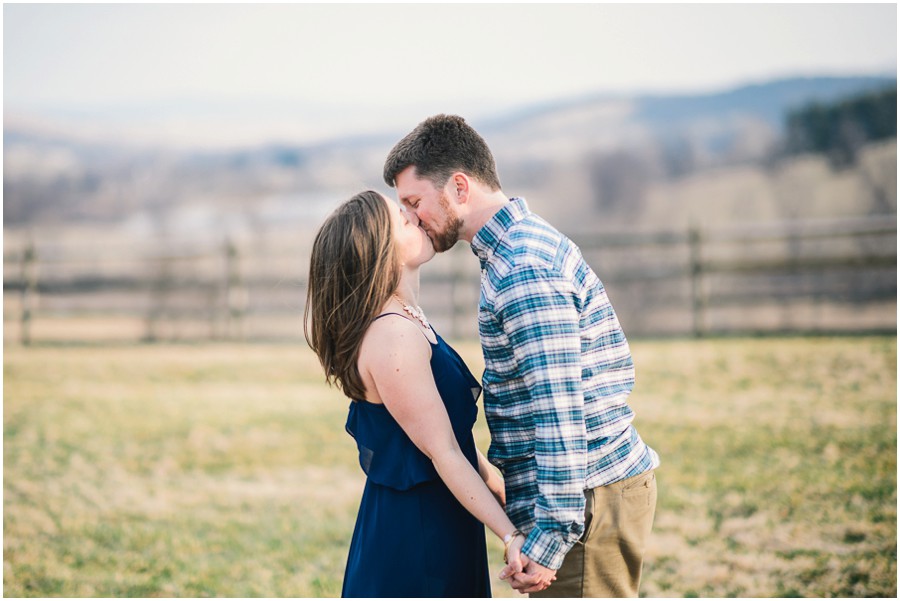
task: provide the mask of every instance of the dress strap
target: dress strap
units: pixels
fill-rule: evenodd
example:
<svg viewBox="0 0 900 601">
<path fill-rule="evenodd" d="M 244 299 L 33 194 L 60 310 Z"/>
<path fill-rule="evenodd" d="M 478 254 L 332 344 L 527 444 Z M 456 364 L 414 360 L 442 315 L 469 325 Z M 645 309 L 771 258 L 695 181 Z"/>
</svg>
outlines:
<svg viewBox="0 0 900 601">
<path fill-rule="evenodd" d="M 381 314 L 377 316 L 372 320 L 373 322 L 383 317 L 392 315 L 396 315 L 413 323 L 416 323 L 405 315 L 400 313 L 392 312 L 387 312 Z M 423 331 L 422 334 L 431 345 L 437 344 L 430 341 L 426 335 Z M 429 329 L 436 335 L 433 327 L 429 325 Z"/>
<path fill-rule="evenodd" d="M 397 315 L 406 319 L 406 318 L 407 317 L 402 314 L 394 312 L 389 312 L 378 315 L 371 321 L 374 321 L 386 316 L 393 315 Z"/>
</svg>

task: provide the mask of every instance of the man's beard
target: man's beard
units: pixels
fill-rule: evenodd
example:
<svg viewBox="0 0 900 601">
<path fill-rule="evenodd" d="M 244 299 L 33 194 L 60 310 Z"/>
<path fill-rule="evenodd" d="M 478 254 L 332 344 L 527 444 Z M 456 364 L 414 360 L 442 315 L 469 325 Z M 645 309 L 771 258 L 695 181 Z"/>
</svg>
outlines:
<svg viewBox="0 0 900 601">
<path fill-rule="evenodd" d="M 459 240 L 459 234 L 463 224 L 462 220 L 451 212 L 449 196 L 443 190 L 440 199 L 440 205 L 447 219 L 443 232 L 432 231 L 432 242 L 436 252 L 445 252 L 454 246 Z"/>
</svg>

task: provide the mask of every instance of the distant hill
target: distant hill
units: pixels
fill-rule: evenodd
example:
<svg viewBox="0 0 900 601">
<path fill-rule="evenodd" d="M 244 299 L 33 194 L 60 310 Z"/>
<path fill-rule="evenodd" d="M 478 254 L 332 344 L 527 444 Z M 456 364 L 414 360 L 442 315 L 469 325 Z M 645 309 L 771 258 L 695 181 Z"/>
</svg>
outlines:
<svg viewBox="0 0 900 601">
<path fill-rule="evenodd" d="M 813 101 L 828 102 L 863 92 L 896 87 L 896 75 L 848 77 L 800 77 L 752 84 L 712 93 L 667 95 L 595 95 L 525 106 L 502 114 L 463 115 L 483 134 L 494 151 L 506 190 L 541 190 L 542 179 L 575 182 L 578 195 L 586 199 L 597 186 L 598 165 L 622 178 L 665 179 L 712 167 L 761 160 L 782 140 L 788 111 Z M 227 204 L 237 211 L 250 212 L 264 198 L 304 195 L 317 198 L 343 195 L 346 190 L 367 186 L 384 188 L 380 178 L 383 160 L 393 143 L 414 126 L 351 137 L 345 136 L 313 144 L 277 144 L 234 151 L 191 153 L 111 146 L 69 137 L 35 123 L 4 121 L 4 218 L 7 225 L 73 220 L 121 220 L 143 210 L 161 211 L 203 202 L 214 209 Z M 619 186 L 620 193 L 626 200 L 630 192 Z"/>
<path fill-rule="evenodd" d="M 896 86 L 896 77 L 816 77 L 810 78 L 794 78 L 744 86 L 732 90 L 703 95 L 669 96 L 648 96 L 639 98 L 636 119 L 663 127 L 692 121 L 700 118 L 725 117 L 740 113 L 755 115 L 777 129 L 784 129 L 784 117 L 787 111 L 813 101 L 827 103 L 851 95 Z"/>
<path fill-rule="evenodd" d="M 784 127 L 784 116 L 788 110 L 813 101 L 829 102 L 849 95 L 896 86 L 896 76 L 797 77 L 745 85 L 717 92 L 695 94 L 647 95 L 643 94 L 623 95 L 599 94 L 526 106 L 510 114 L 493 116 L 481 120 L 481 126 L 487 130 L 500 131 L 525 125 L 529 122 L 564 112 L 582 112 L 592 107 L 627 103 L 633 107 L 630 119 L 662 127 L 678 126 L 699 119 L 724 118 L 739 113 L 757 116 L 776 128 Z"/>
<path fill-rule="evenodd" d="M 565 149 L 559 149 L 566 157 L 589 150 L 608 150 L 615 147 L 640 147 L 676 138 L 686 139 L 710 151 L 719 152 L 733 139 L 754 128 L 761 131 L 768 140 L 783 135 L 788 111 L 814 101 L 827 103 L 847 96 L 896 86 L 896 76 L 860 76 L 856 77 L 800 77 L 747 85 L 714 93 L 671 95 L 597 95 L 526 107 L 516 112 L 477 120 L 476 125 L 490 140 L 502 144 L 508 139 L 511 153 L 529 155 L 548 145 L 556 149 L 559 138 L 566 138 Z M 529 138 L 537 139 L 536 143 L 529 142 Z"/>
</svg>

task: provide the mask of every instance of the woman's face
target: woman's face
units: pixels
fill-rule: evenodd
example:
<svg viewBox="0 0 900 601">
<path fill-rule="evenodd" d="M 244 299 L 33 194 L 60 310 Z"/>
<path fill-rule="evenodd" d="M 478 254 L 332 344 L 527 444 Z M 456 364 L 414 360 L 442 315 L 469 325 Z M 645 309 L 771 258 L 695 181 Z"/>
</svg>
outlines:
<svg viewBox="0 0 900 601">
<path fill-rule="evenodd" d="M 408 211 L 395 202 L 386 197 L 382 196 L 388 205 L 392 220 L 393 237 L 396 245 L 399 258 L 401 263 L 409 267 L 416 267 L 427 262 L 436 254 L 431 241 L 424 230 L 420 227 L 419 222 L 415 214 Z"/>
</svg>

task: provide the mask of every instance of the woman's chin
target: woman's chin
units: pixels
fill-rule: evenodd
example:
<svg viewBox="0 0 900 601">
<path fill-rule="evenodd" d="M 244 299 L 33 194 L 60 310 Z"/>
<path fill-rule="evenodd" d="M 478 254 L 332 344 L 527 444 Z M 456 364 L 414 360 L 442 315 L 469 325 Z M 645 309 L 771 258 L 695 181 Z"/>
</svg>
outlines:
<svg viewBox="0 0 900 601">
<path fill-rule="evenodd" d="M 410 267 L 418 267 L 432 260 L 435 256 L 437 254 L 433 247 L 429 244 L 423 246 L 419 253 L 416 255 L 415 259 L 407 260 L 404 264 Z"/>
<path fill-rule="evenodd" d="M 432 240 L 427 234 L 424 238 L 422 255 L 424 258 L 424 262 L 430 261 L 437 253 Z"/>
</svg>

